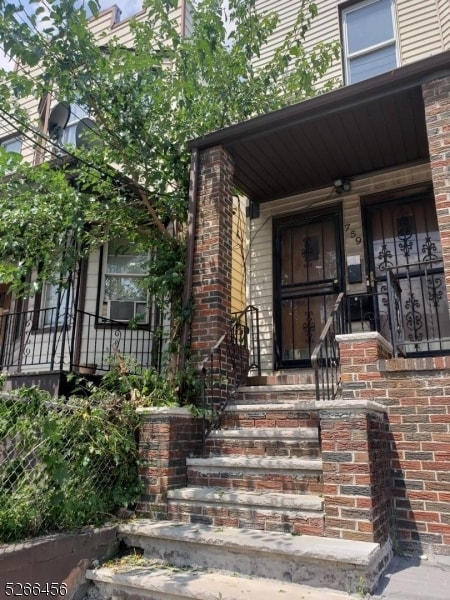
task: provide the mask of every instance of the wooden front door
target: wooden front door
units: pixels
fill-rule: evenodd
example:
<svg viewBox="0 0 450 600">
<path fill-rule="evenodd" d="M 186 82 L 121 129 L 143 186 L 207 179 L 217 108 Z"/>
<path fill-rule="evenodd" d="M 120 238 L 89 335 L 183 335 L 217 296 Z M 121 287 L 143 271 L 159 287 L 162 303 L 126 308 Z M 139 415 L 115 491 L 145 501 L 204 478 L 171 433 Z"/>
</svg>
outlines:
<svg viewBox="0 0 450 600">
<path fill-rule="evenodd" d="M 277 221 L 274 232 L 275 245 L 274 258 L 275 285 L 274 296 L 275 318 L 275 368 L 310 366 L 310 358 L 338 294 L 343 289 L 342 270 L 341 215 L 339 210 L 331 212 L 300 215 Z"/>
</svg>

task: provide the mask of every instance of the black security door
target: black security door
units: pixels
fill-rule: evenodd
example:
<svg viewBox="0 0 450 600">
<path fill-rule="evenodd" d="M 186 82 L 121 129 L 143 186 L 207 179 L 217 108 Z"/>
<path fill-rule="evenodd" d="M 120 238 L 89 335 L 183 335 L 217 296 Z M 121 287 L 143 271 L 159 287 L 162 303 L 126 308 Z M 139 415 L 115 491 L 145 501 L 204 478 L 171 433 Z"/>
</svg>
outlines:
<svg viewBox="0 0 450 600">
<path fill-rule="evenodd" d="M 341 237 L 341 222 L 340 211 L 294 217 L 276 222 L 274 234 L 275 244 L 275 288 L 274 292 L 275 320 L 276 326 L 275 343 L 276 367 L 310 366 L 312 353 L 336 299 L 337 293 L 342 290 Z"/>
</svg>

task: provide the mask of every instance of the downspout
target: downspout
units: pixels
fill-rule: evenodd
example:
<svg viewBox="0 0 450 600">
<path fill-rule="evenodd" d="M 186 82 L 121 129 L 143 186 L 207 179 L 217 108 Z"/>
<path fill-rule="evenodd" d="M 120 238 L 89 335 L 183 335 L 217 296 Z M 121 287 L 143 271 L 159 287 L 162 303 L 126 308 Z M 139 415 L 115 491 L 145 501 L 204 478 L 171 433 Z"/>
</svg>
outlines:
<svg viewBox="0 0 450 600">
<path fill-rule="evenodd" d="M 192 292 L 193 269 L 195 242 L 195 230 L 197 214 L 197 208 L 199 157 L 199 150 L 194 148 L 191 155 L 190 176 L 187 233 L 186 260 L 182 305 L 184 314 L 191 300 Z M 186 352 L 189 338 L 190 328 L 190 321 L 185 319 L 182 327 L 180 348 L 179 371 L 184 367 L 186 359 Z"/>
</svg>

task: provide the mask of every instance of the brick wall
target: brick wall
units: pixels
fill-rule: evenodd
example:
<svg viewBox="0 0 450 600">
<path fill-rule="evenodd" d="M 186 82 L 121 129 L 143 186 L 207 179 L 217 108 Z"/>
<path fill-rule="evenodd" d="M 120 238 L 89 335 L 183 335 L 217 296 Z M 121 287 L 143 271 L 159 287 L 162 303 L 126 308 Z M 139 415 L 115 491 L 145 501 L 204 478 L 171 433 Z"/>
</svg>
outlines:
<svg viewBox="0 0 450 600">
<path fill-rule="evenodd" d="M 233 166 L 231 157 L 223 148 L 217 147 L 201 152 L 200 159 L 197 204 L 197 215 L 195 229 L 192 294 L 194 303 L 194 315 L 191 331 L 191 347 L 193 354 L 204 358 L 205 351 L 209 351 L 226 330 L 230 322 L 231 304 L 231 272 L 232 256 Z"/>
<path fill-rule="evenodd" d="M 391 480 L 394 534 L 399 543 L 407 550 L 423 553 L 450 554 L 450 357 L 418 358 L 391 358 L 387 356 L 389 347 L 377 333 L 368 333 L 365 340 L 362 334 L 339 336 L 343 382 L 343 396 L 349 400 L 371 399 L 388 407 Z"/>
<path fill-rule="evenodd" d="M 426 83 L 422 87 L 425 109 L 426 123 L 430 156 L 430 163 L 434 190 L 438 224 L 441 238 L 446 279 L 447 296 L 450 306 L 450 76 Z"/>
<path fill-rule="evenodd" d="M 332 406 L 320 411 L 321 442 L 323 467 L 323 489 L 325 505 L 325 536 L 376 542 L 383 544 L 388 541 L 391 528 L 390 476 L 387 421 L 384 407 L 371 402 L 353 402 L 354 406 L 346 401 L 330 403 Z"/>
<path fill-rule="evenodd" d="M 201 449 L 201 419 L 194 418 L 187 408 L 161 408 L 140 409 L 139 448 L 139 457 L 141 465 L 139 471 L 139 476 L 144 488 L 137 510 L 140 515 L 160 519 L 167 519 L 167 490 L 187 486 L 187 474 L 186 457 L 197 456 Z"/>
<path fill-rule="evenodd" d="M 386 383 L 388 394 L 389 418 L 391 434 L 391 461 L 393 484 L 393 498 L 397 537 L 405 548 L 426 553 L 450 554 L 450 357 L 381 360 L 379 364 L 380 373 Z"/>
</svg>

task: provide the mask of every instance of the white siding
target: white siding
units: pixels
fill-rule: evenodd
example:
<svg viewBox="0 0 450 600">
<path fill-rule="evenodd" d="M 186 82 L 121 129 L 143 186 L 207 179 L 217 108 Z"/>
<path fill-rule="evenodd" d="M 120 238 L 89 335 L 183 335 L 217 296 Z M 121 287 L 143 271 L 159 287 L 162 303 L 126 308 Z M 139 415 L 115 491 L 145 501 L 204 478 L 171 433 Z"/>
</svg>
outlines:
<svg viewBox="0 0 450 600">
<path fill-rule="evenodd" d="M 440 24 L 442 35 L 444 49 L 450 49 L 450 0 L 437 0 L 438 7 L 440 20 Z"/>
<path fill-rule="evenodd" d="M 436 0 L 402 0 L 397 3 L 398 26 L 400 41 L 400 46 L 401 64 L 404 65 L 438 53 L 443 51 L 442 33 L 439 20 Z"/>
<path fill-rule="evenodd" d="M 347 293 L 357 293 L 365 291 L 366 277 L 364 259 L 364 241 L 360 203 L 360 196 L 398 188 L 432 180 L 429 165 L 425 164 L 404 169 L 365 177 L 353 180 L 351 192 L 341 197 L 337 196 L 329 201 L 330 187 L 309 193 L 262 204 L 259 218 L 251 221 L 250 230 L 249 258 L 247 263 L 249 288 L 249 296 L 247 304 L 253 304 L 260 309 L 261 321 L 260 331 L 262 368 L 265 375 L 273 372 L 273 333 L 274 329 L 273 308 L 273 249 L 272 238 L 273 218 L 332 205 L 342 204 L 344 223 L 350 225 L 347 232 L 344 232 L 344 251 L 346 256 L 360 254 L 363 267 L 363 283 L 347 285 Z M 357 244 L 356 237 L 361 236 L 361 243 Z M 350 234 L 353 229 L 356 234 L 355 238 Z"/>
<path fill-rule="evenodd" d="M 440 52 L 449 47 L 450 41 L 450 15 L 449 0 L 396 0 L 397 24 L 399 35 L 399 53 L 401 64 L 407 64 Z M 307 34 L 305 42 L 306 48 L 310 49 L 319 42 L 340 41 L 339 5 L 343 3 L 334 0 L 317 0 L 318 15 L 312 22 L 311 30 Z M 261 12 L 278 11 L 280 15 L 280 23 L 276 31 L 271 37 L 267 46 L 263 51 L 260 58 L 256 64 L 261 65 L 267 62 L 274 51 L 281 43 L 286 33 L 293 25 L 299 5 L 298 2 L 286 0 L 256 0 L 256 6 Z M 324 82 L 334 78 L 343 81 L 343 73 L 341 61 L 335 61 L 325 78 L 318 85 L 319 90 Z"/>
<path fill-rule="evenodd" d="M 262 12 L 268 12 L 275 11 L 279 13 L 280 21 L 276 31 L 270 38 L 267 47 L 262 50 L 260 59 L 255 63 L 258 65 L 263 65 L 269 60 L 275 50 L 282 42 L 286 34 L 292 27 L 295 22 L 298 9 L 300 3 L 294 1 L 266 0 L 256 0 L 256 9 Z M 333 0 L 320 0 L 317 2 L 318 10 L 318 16 L 313 20 L 311 30 L 307 33 L 305 41 L 305 46 L 309 51 L 319 42 L 339 41 L 339 23 L 337 3 Z M 342 69 L 339 61 L 335 61 L 322 83 L 331 79 L 336 78 L 342 81 Z"/>
</svg>

